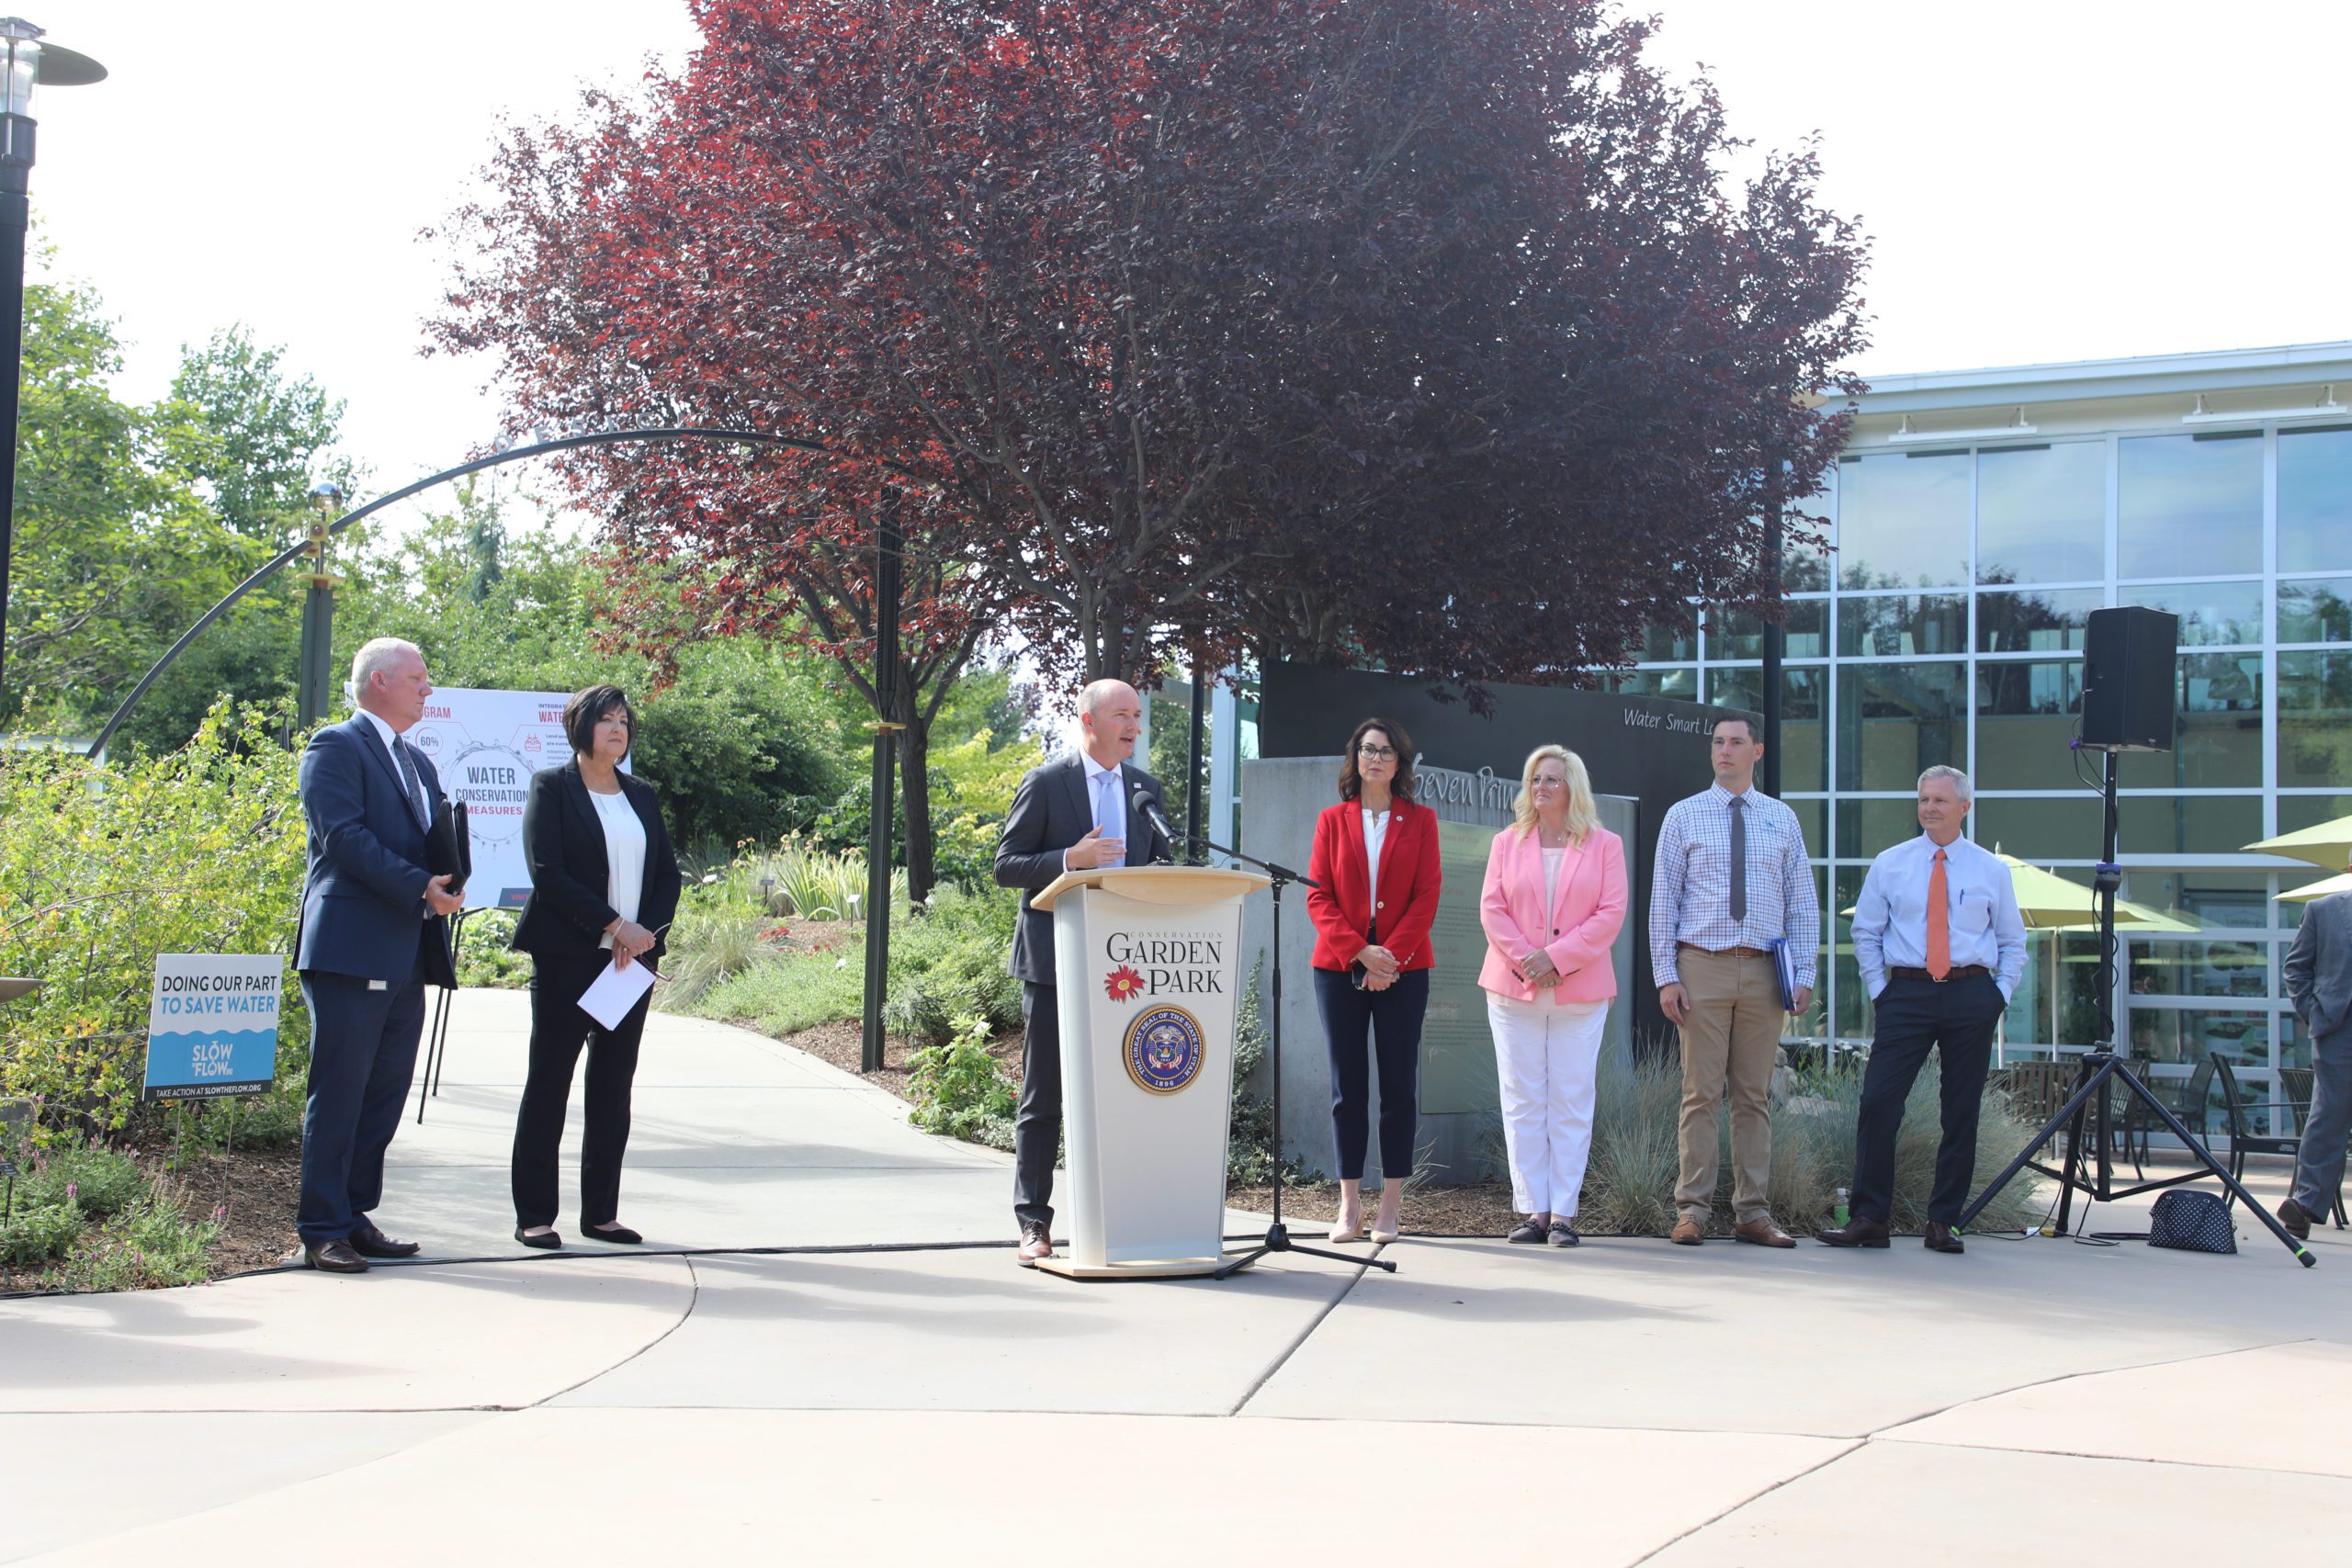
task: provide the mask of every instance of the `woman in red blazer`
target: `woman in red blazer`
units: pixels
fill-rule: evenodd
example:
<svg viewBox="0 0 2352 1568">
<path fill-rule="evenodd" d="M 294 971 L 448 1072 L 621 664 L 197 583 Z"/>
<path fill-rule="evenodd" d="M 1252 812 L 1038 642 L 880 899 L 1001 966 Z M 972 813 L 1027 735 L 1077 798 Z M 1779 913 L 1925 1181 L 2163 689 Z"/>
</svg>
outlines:
<svg viewBox="0 0 2352 1568">
<path fill-rule="evenodd" d="M 1310 862 L 1307 908 L 1317 934 L 1312 961 L 1317 1002 L 1326 1029 L 1333 1087 L 1332 1117 L 1341 1192 L 1340 1212 L 1330 1240 L 1355 1240 L 1364 1234 L 1361 1186 L 1369 1138 L 1372 1056 L 1377 1055 L 1383 1189 L 1371 1239 L 1392 1242 L 1400 1231 L 1402 1189 L 1414 1163 L 1419 1043 L 1432 961 L 1430 931 L 1440 898 L 1442 876 L 1434 814 L 1416 802 L 1410 739 L 1392 721 L 1374 718 L 1359 724 L 1349 742 L 1339 777 L 1340 802 L 1318 816 Z"/>
<path fill-rule="evenodd" d="M 1515 1208 L 1529 1216 L 1507 1236 L 1511 1242 L 1577 1246 L 1573 1221 L 1590 1149 L 1599 1050 L 1616 979 L 1611 950 L 1628 909 L 1628 881 L 1622 839 L 1600 825 L 1586 768 L 1573 751 L 1548 744 L 1531 753 L 1524 766 L 1515 824 L 1493 839 L 1481 899 L 1481 921 L 1489 943 L 1479 980 L 1487 996 Z"/>
</svg>

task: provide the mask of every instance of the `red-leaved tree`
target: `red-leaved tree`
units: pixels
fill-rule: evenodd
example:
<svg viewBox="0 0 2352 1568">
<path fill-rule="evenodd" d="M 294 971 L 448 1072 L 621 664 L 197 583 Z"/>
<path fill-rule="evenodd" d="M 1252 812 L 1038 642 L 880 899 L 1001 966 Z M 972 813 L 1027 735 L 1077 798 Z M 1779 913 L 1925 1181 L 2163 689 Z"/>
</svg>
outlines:
<svg viewBox="0 0 2352 1568">
<path fill-rule="evenodd" d="M 905 491 L 909 556 L 924 570 L 909 645 L 931 705 L 983 636 L 1017 640 L 1050 678 L 1147 677 L 1170 655 L 1374 660 L 1436 678 L 1558 679 L 1620 660 L 1645 620 L 1681 619 L 1687 594 L 1755 600 L 1764 482 L 1784 465 L 1790 495 L 1814 490 L 1843 428 L 1814 409 L 1858 344 L 1859 234 L 1816 203 L 1809 155 L 1773 159 L 1741 189 L 1724 176 L 1735 144 L 1709 87 L 1673 88 L 1643 62 L 1648 27 L 1592 0 L 692 0 L 705 47 L 631 103 L 591 97 L 576 122 L 511 134 L 492 166 L 492 194 L 453 226 L 462 252 L 439 343 L 493 353 L 519 427 L 662 421 L 750 426 L 822 444 L 825 456 L 676 448 L 580 458 L 573 470 L 631 559 L 690 574 L 692 624 L 640 626 L 653 639 L 791 622 L 857 671 L 869 654 L 874 519 L 886 484 Z M 903 744 L 911 785 L 922 757 L 920 702 Z"/>
</svg>

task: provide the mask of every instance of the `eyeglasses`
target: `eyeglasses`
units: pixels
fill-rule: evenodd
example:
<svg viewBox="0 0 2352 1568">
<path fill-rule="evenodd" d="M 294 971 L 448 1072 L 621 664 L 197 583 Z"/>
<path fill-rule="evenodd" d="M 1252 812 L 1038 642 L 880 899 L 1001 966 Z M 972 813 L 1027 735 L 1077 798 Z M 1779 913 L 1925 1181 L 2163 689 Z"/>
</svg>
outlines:
<svg viewBox="0 0 2352 1568">
<path fill-rule="evenodd" d="M 1373 761 L 1393 761 L 1398 753 L 1391 747 L 1365 745 L 1358 748 L 1358 755 L 1363 759 Z"/>
</svg>

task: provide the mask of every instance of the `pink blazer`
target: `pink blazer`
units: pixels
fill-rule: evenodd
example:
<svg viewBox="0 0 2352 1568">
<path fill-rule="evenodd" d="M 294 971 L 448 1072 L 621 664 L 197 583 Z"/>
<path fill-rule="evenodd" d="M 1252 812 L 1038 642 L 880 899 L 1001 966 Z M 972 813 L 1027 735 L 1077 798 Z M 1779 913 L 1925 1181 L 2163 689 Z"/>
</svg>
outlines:
<svg viewBox="0 0 2352 1568">
<path fill-rule="evenodd" d="M 1484 989 L 1522 1002 L 1538 999 L 1539 988 L 1527 983 L 1520 962 L 1542 946 L 1563 977 L 1554 989 L 1560 1001 L 1605 1001 L 1618 993 L 1611 950 L 1628 912 L 1628 883 L 1623 842 L 1618 835 L 1596 825 L 1580 846 L 1571 845 L 1563 855 L 1553 909 L 1544 911 L 1542 851 L 1535 833 L 1506 829 L 1492 840 L 1480 905 L 1481 922 L 1489 943 L 1478 982 Z"/>
</svg>

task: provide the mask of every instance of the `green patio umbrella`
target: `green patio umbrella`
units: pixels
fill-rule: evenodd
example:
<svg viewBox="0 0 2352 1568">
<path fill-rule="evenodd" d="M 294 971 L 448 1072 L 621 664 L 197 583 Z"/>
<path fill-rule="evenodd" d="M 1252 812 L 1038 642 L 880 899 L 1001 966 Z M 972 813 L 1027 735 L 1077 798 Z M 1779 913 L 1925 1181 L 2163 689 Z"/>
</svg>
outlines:
<svg viewBox="0 0 2352 1568">
<path fill-rule="evenodd" d="M 2244 846 L 2245 852 L 2270 854 L 2303 862 L 2331 872 L 2344 872 L 2352 857 L 2352 816 L 2348 816 Z M 2301 897 L 2312 896 L 2309 889 L 2301 890 Z"/>
<path fill-rule="evenodd" d="M 2339 892 L 2352 892 L 2352 873 L 2346 873 L 2319 881 L 2301 887 L 2278 894 L 2277 902 L 2304 903 Z"/>
</svg>

